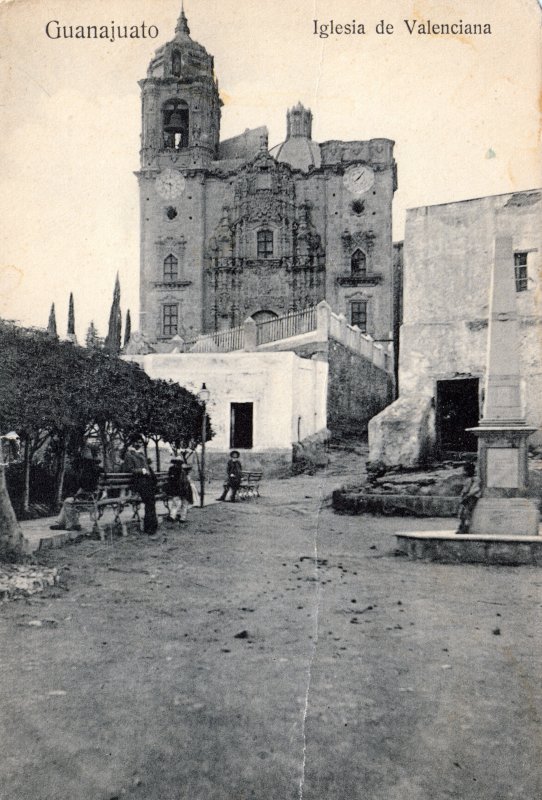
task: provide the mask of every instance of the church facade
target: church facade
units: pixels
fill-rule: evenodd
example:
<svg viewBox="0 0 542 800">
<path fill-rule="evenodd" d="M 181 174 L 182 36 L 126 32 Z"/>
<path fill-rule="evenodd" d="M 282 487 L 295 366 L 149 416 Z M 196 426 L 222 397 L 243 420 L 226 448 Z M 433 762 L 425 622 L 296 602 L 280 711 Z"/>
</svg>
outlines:
<svg viewBox="0 0 542 800">
<path fill-rule="evenodd" d="M 175 336 L 192 342 L 199 334 L 239 326 L 249 316 L 258 321 L 304 309 L 326 299 L 334 311 L 379 341 L 390 341 L 393 324 L 393 290 L 392 199 L 398 183 L 392 141 L 387 139 L 315 142 L 312 138 L 312 112 L 299 104 L 288 111 L 286 141 L 269 151 L 266 127 L 246 131 L 235 138 L 220 142 L 221 103 L 212 55 L 191 38 L 186 16 L 182 10 L 172 40 L 158 49 L 150 63 L 146 78 L 140 81 L 142 104 L 142 140 L 139 179 L 141 217 L 140 232 L 140 329 L 148 341 L 159 346 Z"/>
</svg>

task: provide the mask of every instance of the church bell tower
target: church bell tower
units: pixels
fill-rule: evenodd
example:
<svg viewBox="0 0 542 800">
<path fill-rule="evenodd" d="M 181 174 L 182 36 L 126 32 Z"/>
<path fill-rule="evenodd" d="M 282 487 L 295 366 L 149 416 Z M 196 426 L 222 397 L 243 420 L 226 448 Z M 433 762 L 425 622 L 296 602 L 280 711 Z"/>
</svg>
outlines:
<svg viewBox="0 0 542 800">
<path fill-rule="evenodd" d="M 205 198 L 205 172 L 217 157 L 220 131 L 220 102 L 217 81 L 214 76 L 214 60 L 202 45 L 192 40 L 183 7 L 177 22 L 174 38 L 157 50 L 149 65 L 146 78 L 140 81 L 142 104 L 142 125 L 139 179 L 141 219 L 140 307 L 141 311 L 140 329 L 151 342 L 167 341 L 177 334 L 186 340 L 202 330 L 202 298 L 204 235 L 202 210 Z"/>
</svg>

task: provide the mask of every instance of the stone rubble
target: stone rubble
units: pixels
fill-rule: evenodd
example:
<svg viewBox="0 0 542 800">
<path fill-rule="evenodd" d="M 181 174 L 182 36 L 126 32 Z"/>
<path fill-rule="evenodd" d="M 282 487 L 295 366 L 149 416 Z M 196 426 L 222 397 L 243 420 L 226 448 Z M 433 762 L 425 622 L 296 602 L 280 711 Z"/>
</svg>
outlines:
<svg viewBox="0 0 542 800">
<path fill-rule="evenodd" d="M 0 600 L 9 600 L 18 597 L 26 597 L 41 592 L 44 588 L 58 584 L 59 580 L 58 569 L 42 567 L 32 564 L 16 564 L 2 563 L 0 567 Z"/>
</svg>

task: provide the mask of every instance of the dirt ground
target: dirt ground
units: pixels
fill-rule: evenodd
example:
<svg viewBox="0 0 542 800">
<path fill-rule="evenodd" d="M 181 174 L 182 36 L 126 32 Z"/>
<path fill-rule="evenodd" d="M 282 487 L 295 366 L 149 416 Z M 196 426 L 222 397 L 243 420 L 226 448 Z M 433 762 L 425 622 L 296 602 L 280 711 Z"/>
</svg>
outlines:
<svg viewBox="0 0 542 800">
<path fill-rule="evenodd" d="M 426 564 L 395 556 L 393 530 L 448 528 L 451 521 L 337 516 L 323 499 L 348 471 L 343 462 L 325 472 L 264 484 L 262 499 L 192 510 L 189 523 L 154 540 L 132 537 L 109 544 L 87 541 L 42 555 L 41 562 L 62 568 L 63 585 L 36 596 L 0 606 L 0 670 L 1 800 L 328 800 L 537 800 L 542 796 L 541 573 L 538 569 Z M 351 475 L 359 469 L 352 453 Z"/>
</svg>

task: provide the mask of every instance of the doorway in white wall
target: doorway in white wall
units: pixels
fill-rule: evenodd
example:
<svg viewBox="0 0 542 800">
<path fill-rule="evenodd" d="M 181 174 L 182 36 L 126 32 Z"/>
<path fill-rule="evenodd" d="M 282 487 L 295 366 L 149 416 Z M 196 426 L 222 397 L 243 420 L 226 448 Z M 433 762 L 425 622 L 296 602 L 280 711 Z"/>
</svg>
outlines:
<svg viewBox="0 0 542 800">
<path fill-rule="evenodd" d="M 253 403 L 249 402 L 242 403 L 241 402 L 231 403 L 230 410 L 230 448 L 249 449 L 253 448 Z"/>
</svg>

